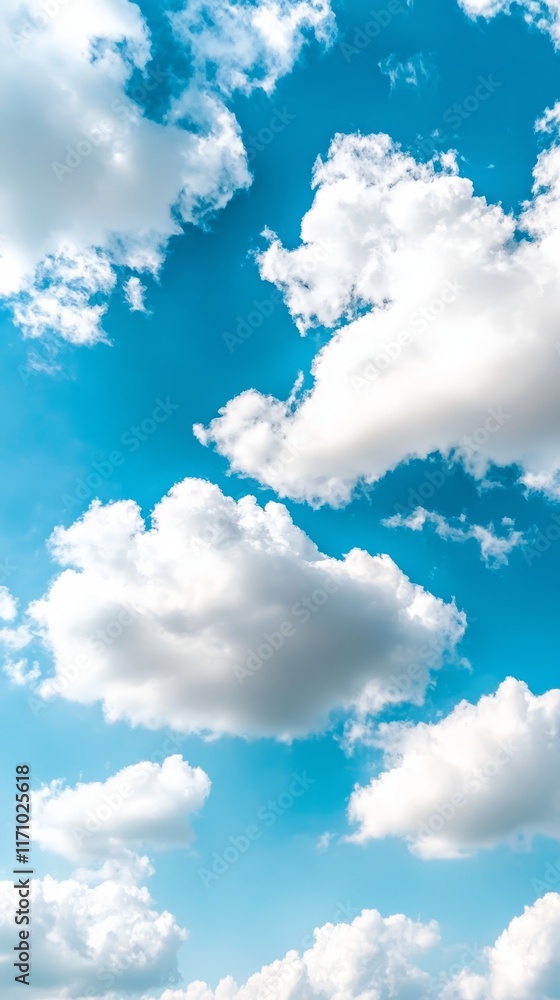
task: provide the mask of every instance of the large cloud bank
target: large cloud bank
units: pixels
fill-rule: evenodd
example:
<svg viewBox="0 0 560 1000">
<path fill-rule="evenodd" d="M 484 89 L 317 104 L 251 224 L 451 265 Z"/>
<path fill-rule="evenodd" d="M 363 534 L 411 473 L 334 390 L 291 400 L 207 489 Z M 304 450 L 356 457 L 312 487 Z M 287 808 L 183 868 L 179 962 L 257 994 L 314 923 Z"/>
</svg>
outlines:
<svg viewBox="0 0 560 1000">
<path fill-rule="evenodd" d="M 0 163 L 0 211 L 3 229 L 0 250 L 0 295 L 11 303 L 15 320 L 29 337 L 56 334 L 74 343 L 89 344 L 103 337 L 101 322 L 107 301 L 121 270 L 158 273 L 169 237 L 181 232 L 182 222 L 198 223 L 226 205 L 236 190 L 249 186 L 251 179 L 239 126 L 227 103 L 234 91 L 261 88 L 271 93 L 278 78 L 291 69 L 306 39 L 314 36 L 327 42 L 334 26 L 327 0 L 289 0 L 211 4 L 200 0 L 173 14 L 174 35 L 165 43 L 184 56 L 190 68 L 188 80 L 174 79 L 169 69 L 169 52 L 151 34 L 138 6 L 126 0 L 78 0 L 36 6 L 27 1 L 5 0 L 0 15 L 0 129 L 13 137 Z M 144 109 L 156 95 L 164 111 L 150 118 Z"/>
<path fill-rule="evenodd" d="M 104 506 L 97 502 L 68 529 L 57 528 L 51 540 L 52 553 L 62 568 L 44 598 L 29 606 L 27 625 L 42 638 L 54 658 L 55 674 L 41 683 L 37 691 L 43 699 L 57 695 L 86 704 L 102 700 L 108 720 L 124 719 L 150 727 L 168 725 L 178 730 L 287 738 L 325 727 L 332 711 L 373 712 L 401 700 L 421 703 L 431 675 L 454 650 L 465 629 L 465 615 L 410 581 L 388 556 L 373 556 L 356 548 L 342 559 L 327 558 L 293 522 L 284 506 L 271 501 L 262 509 L 251 496 L 235 502 L 205 480 L 186 479 L 157 504 L 148 530 L 135 503 L 125 500 Z"/>
<path fill-rule="evenodd" d="M 196 435 L 228 458 L 234 471 L 254 478 L 287 496 L 316 503 L 346 504 L 359 480 L 374 482 L 400 463 L 435 452 L 461 457 L 473 475 L 483 477 L 490 464 L 519 464 L 525 484 L 558 495 L 560 451 L 556 429 L 560 418 L 557 290 L 560 279 L 560 149 L 556 140 L 559 110 L 555 107 L 537 125 L 555 136 L 551 145 L 540 154 L 534 172 L 534 194 L 517 219 L 473 193 L 472 181 L 459 175 L 453 154 L 445 154 L 426 164 L 416 162 L 385 135 L 337 135 L 325 160 L 317 160 L 313 174 L 314 202 L 302 222 L 300 247 L 289 251 L 273 233 L 260 259 L 261 276 L 278 285 L 301 332 L 316 324 L 339 328 L 313 360 L 313 385 L 306 392 L 294 391 L 287 403 L 249 389 L 229 402 L 207 428 L 196 425 Z"/>
</svg>

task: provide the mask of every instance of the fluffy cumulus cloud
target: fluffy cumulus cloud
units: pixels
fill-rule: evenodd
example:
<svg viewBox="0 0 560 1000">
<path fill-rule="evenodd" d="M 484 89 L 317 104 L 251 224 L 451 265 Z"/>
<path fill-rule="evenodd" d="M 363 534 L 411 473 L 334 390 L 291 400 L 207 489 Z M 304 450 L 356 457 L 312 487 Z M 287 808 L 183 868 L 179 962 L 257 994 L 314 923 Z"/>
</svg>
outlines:
<svg viewBox="0 0 560 1000">
<path fill-rule="evenodd" d="M 63 567 L 47 594 L 28 608 L 28 626 L 40 635 L 54 657 L 55 675 L 44 680 L 37 691 L 44 699 L 58 695 L 83 703 L 103 701 L 106 717 L 154 727 L 166 724 L 177 730 L 289 737 L 325 726 L 332 710 L 376 711 L 386 704 L 406 700 L 421 703 L 430 675 L 454 649 L 465 628 L 464 614 L 408 580 L 388 556 L 373 556 L 356 548 L 341 559 L 327 558 L 293 522 L 284 506 L 271 501 L 263 510 L 251 496 L 235 502 L 207 481 L 188 479 L 178 484 L 155 506 L 149 531 L 135 502 L 123 501 L 103 506 L 97 502 L 68 529 L 57 528 L 50 543 L 54 556 Z M 406 672 L 410 682 L 404 692 L 395 679 Z"/>
<path fill-rule="evenodd" d="M 467 856 L 481 848 L 491 848 L 503 842 L 517 843 L 539 834 L 560 840 L 560 690 L 552 690 L 535 697 L 524 683 L 510 678 L 503 682 L 494 695 L 482 697 L 476 705 L 463 701 L 446 717 L 436 724 L 392 723 L 378 726 L 375 743 L 386 752 L 386 769 L 367 786 L 355 788 L 348 807 L 349 820 L 359 827 L 350 839 L 361 843 L 390 836 L 406 839 L 412 852 L 423 858 L 454 858 Z"/>
<path fill-rule="evenodd" d="M 136 311 L 146 312 L 144 299 L 146 291 L 145 287 L 137 276 L 131 276 L 125 283 L 123 287 L 125 298 L 131 310 Z"/>
<path fill-rule="evenodd" d="M 443 539 L 459 542 L 474 540 L 479 544 L 481 557 L 488 567 L 495 568 L 507 564 L 510 552 L 523 543 L 523 534 L 514 529 L 511 519 L 503 518 L 501 523 L 506 529 L 506 533 L 501 535 L 496 534 L 493 523 L 486 527 L 468 523 L 465 515 L 460 515 L 452 525 L 444 516 L 434 511 L 429 511 L 422 507 L 418 507 L 408 515 L 398 513 L 384 520 L 383 525 L 390 527 L 405 527 L 418 532 L 426 525 L 433 525 L 437 535 Z"/>
<path fill-rule="evenodd" d="M 27 0 L 7 0 L 1 8 L 0 76 L 1 82 L 0 125 L 13 139 L 0 164 L 0 210 L 2 217 L 0 269 L 0 296 L 12 306 L 14 318 L 29 337 L 56 334 L 74 343 L 91 343 L 102 338 L 101 321 L 120 270 L 157 273 L 170 237 L 181 232 L 182 222 L 198 223 L 227 204 L 235 191 L 251 183 L 239 125 L 227 105 L 233 90 L 260 87 L 270 92 L 279 76 L 291 69 L 306 37 L 315 35 L 326 41 L 333 24 L 327 0 L 287 0 L 218 5 L 200 2 L 174 14 L 175 36 L 169 44 L 184 53 L 191 67 L 188 81 L 170 79 L 167 54 L 154 43 L 138 6 L 126 0 L 81 0 L 80 4 L 55 0 L 38 8 Z M 164 111 L 150 118 L 144 108 L 156 94 Z M 138 309 L 138 285 L 127 285 L 131 306 Z"/>
<path fill-rule="evenodd" d="M 550 1000 L 560 1000 L 560 894 L 549 893 L 530 906 L 525 907 L 524 914 L 514 918 L 492 947 L 485 950 L 484 958 L 487 966 L 486 974 L 481 975 L 465 970 L 443 991 L 442 1000 Z"/>
<path fill-rule="evenodd" d="M 167 990 L 160 1000 L 288 1000 L 377 1000 L 423 1000 L 430 985 L 430 976 L 415 963 L 439 942 L 437 923 L 421 924 L 399 914 L 384 918 L 375 910 L 365 910 L 350 923 L 327 924 L 315 931 L 313 945 L 301 954 L 292 950 L 282 959 L 274 962 L 249 978 L 245 984 L 238 986 L 231 977 L 222 980 L 214 991 L 204 982 L 191 983 L 185 990 Z"/>
<path fill-rule="evenodd" d="M 520 8 L 527 23 L 549 33 L 556 47 L 560 47 L 560 5 L 559 0 L 477 0 L 459 0 L 460 7 L 472 18 L 482 17 L 489 19 L 501 13 L 510 13 L 512 9 Z"/>
<path fill-rule="evenodd" d="M 278 286 L 301 333 L 313 326 L 339 327 L 313 360 L 311 388 L 303 392 L 299 382 L 286 402 L 250 389 L 230 401 L 208 427 L 194 428 L 201 441 L 213 445 L 229 459 L 232 469 L 267 484 L 282 495 L 317 503 L 344 504 L 359 481 L 374 482 L 403 461 L 437 452 L 462 459 L 471 473 L 482 478 L 490 465 L 519 464 L 526 485 L 558 495 L 560 449 L 556 429 L 560 417 L 557 291 L 560 274 L 560 147 L 557 141 L 558 107 L 545 116 L 539 127 L 554 137 L 535 165 L 533 196 L 517 218 L 474 194 L 471 181 L 459 175 L 453 154 L 443 154 L 423 165 L 404 152 L 386 135 L 337 135 L 325 161 L 318 160 L 313 172 L 314 202 L 302 222 L 300 246 L 289 251 L 273 233 L 260 259 L 261 275 Z"/>
<path fill-rule="evenodd" d="M 334 31 L 334 19 L 327 0 L 262 0 L 258 3 L 212 2 L 205 0 L 193 0 L 171 18 L 178 35 L 185 40 L 193 54 L 196 72 L 201 76 L 207 75 L 208 65 L 212 70 L 212 76 L 221 91 L 229 93 L 235 90 L 249 91 L 259 86 L 267 93 L 271 93 L 279 79 L 290 71 L 299 54 L 307 32 L 312 32 L 322 42 L 329 44 Z"/>
<path fill-rule="evenodd" d="M 187 847 L 192 841 L 191 816 L 200 810 L 210 791 L 210 780 L 201 768 L 193 768 L 177 754 L 165 759 L 161 764 L 145 761 L 124 768 L 103 782 L 80 783 L 75 787 L 68 787 L 61 781 L 55 781 L 41 788 L 33 795 L 34 839 L 45 849 L 57 853 L 74 862 L 130 861 L 130 848 L 139 848 L 145 845 L 155 849 Z"/>
<path fill-rule="evenodd" d="M 170 912 L 155 910 L 148 889 L 108 880 L 93 888 L 75 879 L 60 881 L 47 877 L 32 881 L 32 986 L 25 987 L 26 995 L 42 1000 L 79 1000 L 96 995 L 119 997 L 141 992 L 147 988 L 158 989 L 177 981 L 177 952 L 186 935 Z M 14 955 L 16 894 L 12 882 L 0 882 L 0 950 L 4 956 Z M 8 978 L 14 985 L 4 987 L 3 997 L 19 996 L 24 986 L 20 983 L 13 983 L 11 970 Z"/>
</svg>

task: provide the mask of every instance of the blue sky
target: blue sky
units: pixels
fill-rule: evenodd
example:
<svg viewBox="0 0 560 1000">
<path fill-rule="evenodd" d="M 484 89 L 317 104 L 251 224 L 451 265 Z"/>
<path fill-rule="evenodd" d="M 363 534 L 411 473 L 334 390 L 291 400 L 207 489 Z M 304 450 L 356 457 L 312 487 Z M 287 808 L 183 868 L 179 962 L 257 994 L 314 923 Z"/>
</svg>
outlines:
<svg viewBox="0 0 560 1000">
<path fill-rule="evenodd" d="M 525 23 L 522 8 L 474 19 L 455 1 L 414 0 L 359 51 L 355 34 L 383 4 L 332 2 L 331 44 L 325 45 L 304 24 L 301 48 L 267 93 L 253 85 L 260 65 L 247 64 L 245 91 L 224 88 L 220 98 L 237 121 L 253 180 L 249 186 L 232 181 L 226 204 L 195 225 L 178 217 L 180 234 L 160 237 L 164 250 L 157 274 L 136 269 L 145 288 L 144 310 L 130 311 L 121 288 L 133 271 L 116 253 L 111 259 L 116 284 L 110 294 L 95 288 L 93 302 L 107 301 L 101 330 L 84 343 L 68 342 L 54 323 L 30 330 L 16 310 L 27 299 L 33 268 L 3 299 L 0 346 L 4 433 L 0 441 L 0 581 L 19 602 L 22 623 L 29 604 L 45 596 L 60 571 L 46 543 L 56 526 L 71 527 L 93 502 L 135 501 L 145 519 L 173 486 L 188 477 L 207 480 L 236 501 L 248 495 L 285 504 L 292 520 L 327 556 L 340 561 L 354 548 L 389 555 L 401 572 L 428 594 L 465 613 L 464 634 L 415 703 L 403 701 L 360 716 L 367 732 L 350 750 L 343 736 L 357 708 L 337 702 L 327 723 L 289 741 L 248 732 L 178 733 L 173 724 L 132 725 L 126 707 L 116 722 L 105 721 L 99 692 L 89 705 L 59 697 L 42 701 L 36 679 L 22 685 L 1 674 L 3 713 L 0 789 L 6 808 L 0 830 L 2 879 L 11 879 L 13 764 L 30 760 L 36 789 L 60 778 L 69 786 L 102 781 L 140 761 L 159 761 L 170 731 L 177 732 L 174 751 L 210 777 L 212 789 L 192 820 L 194 838 L 172 849 L 146 846 L 155 872 L 146 880 L 156 911 L 169 910 L 190 937 L 176 949 L 181 985 L 203 979 L 212 990 L 229 974 L 239 983 L 292 949 L 306 950 L 315 927 L 354 920 L 363 909 L 441 924 L 442 945 L 421 964 L 436 980 L 465 950 L 492 946 L 510 922 L 555 885 L 534 886 L 560 856 L 559 814 L 542 816 L 542 803 L 499 835 L 493 815 L 473 816 L 487 839 L 457 856 L 419 857 L 398 833 L 348 843 L 352 827 L 346 812 L 351 793 L 391 767 L 368 737 L 385 721 L 410 728 L 443 722 L 463 699 L 475 706 L 510 677 L 527 684 L 536 699 L 556 688 L 558 543 L 536 556 L 532 547 L 558 513 L 557 465 L 527 444 L 523 420 L 553 440 L 553 410 L 518 417 L 519 449 L 510 462 L 490 454 L 485 472 L 473 472 L 434 431 L 432 448 L 412 442 L 347 503 L 307 502 L 294 487 L 277 488 L 232 457 L 234 447 L 196 440 L 193 424 L 209 425 L 223 406 L 249 388 L 277 400 L 287 400 L 299 371 L 309 391 L 313 359 L 339 329 L 376 310 L 378 302 L 355 303 L 333 323 L 316 322 L 300 337 L 286 298 L 295 270 L 271 283 L 261 276 L 265 226 L 275 233 L 288 253 L 300 246 L 302 219 L 313 205 L 312 173 L 317 156 L 327 160 L 333 136 L 386 133 L 419 163 L 455 148 L 459 175 L 471 179 L 475 195 L 517 216 L 532 196 L 534 161 L 557 141 L 534 125 L 560 98 L 554 31 L 556 5 L 548 6 L 549 29 Z M 152 60 L 136 69 L 142 118 L 164 123 L 170 102 L 181 100 L 195 57 L 171 29 L 161 5 L 140 2 L 138 15 L 152 35 Z M 497 566 L 485 563 L 477 540 L 453 541 L 427 524 L 420 530 L 386 526 L 385 519 L 422 505 L 449 526 L 489 526 L 500 537 L 514 527 L 522 539 Z M 8 661 L 28 655 L 48 678 L 70 645 L 53 598 L 48 598 L 43 639 L 36 631 L 29 651 L 4 653 Z M 261 836 L 225 873 L 206 886 L 201 872 L 255 821 Z M 37 956 L 35 988 L 39 997 L 87 995 L 82 981 L 50 966 L 43 981 Z M 79 866 L 74 858 L 36 844 L 33 856 L 37 874 L 63 881 Z M 560 973 L 544 960 L 539 978 L 521 983 L 519 998 L 560 997 Z M 313 781 L 269 827 L 258 810 L 287 792 L 295 774 Z M 559 806 L 553 736 L 534 765 L 547 797 Z M 481 998 L 501 1000 L 500 969 L 487 973 L 482 955 L 475 966 Z M 135 990 L 124 979 L 109 996 L 162 996 L 166 971 Z M 392 82 L 379 66 L 390 57 L 392 65 L 425 65 L 416 83 Z M 482 77 L 494 90 L 455 128 L 452 107 L 466 108 Z M 95 178 L 88 176 L 89 161 L 68 178 L 87 203 Z M 519 480 L 525 472 L 552 474 L 553 485 L 531 490 Z M 501 790 L 483 802 L 487 813 L 516 810 Z M 6 115 L 10 144 L 24 148 L 29 136 Z M 165 419 L 129 444 L 163 400 Z M 245 341 L 227 346 L 241 319 L 255 327 Z M 496 406 L 510 368 L 496 363 Z M 81 628 L 80 608 L 68 606 L 68 633 Z M 409 499 L 434 473 L 442 486 Z M 29 188 L 29 208 L 41 215 L 40 193 Z M 555 339 L 546 315 L 534 335 Z M 447 336 L 467 337 L 466 328 L 450 321 Z M 7 167 L 1 186 L 8 191 L 19 180 Z M 301 663 L 316 662 L 313 633 Z M 9 255 L 27 230 L 23 223 L 9 243 Z M 520 764 L 518 797 L 530 790 Z M 43 31 L 55 33 L 63 18 L 56 14 Z M 39 135 L 33 153 L 48 168 Z M 154 639 L 153 682 L 157 686 L 158 648 Z M 323 833 L 333 834 L 325 851 L 316 846 Z M 443 407 L 435 419 L 445 428 L 450 413 Z M 527 736 L 527 770 L 536 743 Z M 485 253 L 472 244 L 473 268 Z M 522 385 L 518 392 L 534 395 L 535 381 Z M 141 89 L 157 67 L 156 87 Z M 157 190 L 158 169 L 145 181 Z M 505 295 L 504 324 L 513 324 Z M 79 242 L 83 230 L 77 220 L 72 238 Z M 383 449 L 372 437 L 371 456 Z M 333 445 L 332 476 L 339 474 Z M 196 5 L 211 12 L 224 4 Z M 535 246 L 550 233 L 532 235 Z"/>
</svg>

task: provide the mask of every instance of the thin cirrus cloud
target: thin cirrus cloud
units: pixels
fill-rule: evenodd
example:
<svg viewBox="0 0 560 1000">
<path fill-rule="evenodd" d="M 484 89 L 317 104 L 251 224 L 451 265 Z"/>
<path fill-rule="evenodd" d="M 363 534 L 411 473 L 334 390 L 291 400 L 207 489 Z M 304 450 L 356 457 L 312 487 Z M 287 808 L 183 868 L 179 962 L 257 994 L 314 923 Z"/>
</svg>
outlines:
<svg viewBox="0 0 560 1000">
<path fill-rule="evenodd" d="M 420 52 L 403 60 L 398 60 L 395 54 L 391 53 L 378 63 L 381 73 L 389 78 L 391 92 L 400 86 L 418 88 L 433 79 L 438 74 L 432 57 Z"/>
<path fill-rule="evenodd" d="M 294 499 L 337 505 L 348 503 L 359 481 L 374 482 L 402 462 L 436 452 L 461 459 L 474 477 L 483 478 L 490 465 L 518 465 L 526 486 L 559 496 L 560 448 L 555 430 L 560 414 L 557 383 L 560 366 L 556 320 L 560 233 L 560 147 L 557 140 L 559 114 L 551 108 L 536 126 L 552 140 L 535 165 L 533 196 L 517 218 L 474 194 L 471 180 L 459 175 L 454 153 L 441 154 L 428 163 L 419 163 L 385 135 L 337 135 L 325 160 L 318 159 L 313 172 L 314 202 L 302 221 L 300 246 L 287 250 L 274 234 L 268 233 L 269 244 L 259 258 L 261 277 L 278 285 L 301 334 L 316 325 L 337 329 L 312 364 L 313 385 L 302 393 L 299 382 L 287 402 L 250 389 L 229 401 L 208 427 L 194 426 L 198 438 L 228 458 L 232 471 L 251 477 Z M 329 247 L 317 262 L 317 247 Z"/>
<path fill-rule="evenodd" d="M 355 548 L 342 559 L 326 557 L 292 521 L 284 505 L 271 502 L 261 509 L 252 496 L 235 502 L 206 480 L 186 479 L 156 505 L 149 530 L 132 500 L 93 506 L 68 529 L 55 529 L 50 549 L 62 569 L 43 598 L 29 605 L 27 627 L 44 642 L 54 661 L 55 673 L 38 684 L 37 701 L 58 696 L 80 703 L 102 702 L 107 720 L 123 719 L 152 728 L 167 725 L 179 731 L 288 739 L 326 728 L 332 712 L 368 713 L 403 700 L 421 704 L 431 676 L 454 652 L 467 624 L 463 613 L 408 580 L 388 556 L 374 556 Z M 406 672 L 410 682 L 403 690 L 394 679 Z"/>
<path fill-rule="evenodd" d="M 348 807 L 349 821 L 358 828 L 348 839 L 358 843 L 389 837 L 403 838 L 413 853 L 424 859 L 465 858 L 479 850 L 530 841 L 538 835 L 560 840 L 560 782 L 556 778 L 560 762 L 560 690 L 551 690 L 540 696 L 533 695 L 523 682 L 508 677 L 493 695 L 482 697 L 476 705 L 463 701 L 438 723 L 410 725 L 403 723 L 380 724 L 372 741 L 385 752 L 386 768 L 366 786 L 354 788 Z"/>
<path fill-rule="evenodd" d="M 235 91 L 272 90 L 279 77 L 290 71 L 306 39 L 314 37 L 327 44 L 335 28 L 328 0 L 220 4 L 198 2 L 172 14 L 173 31 L 169 44 L 188 59 L 191 69 L 188 81 L 175 80 L 167 70 L 168 55 L 152 38 L 138 6 L 125 0 L 83 0 L 37 13 L 30 3 L 8 0 L 2 5 L 0 127 L 13 138 L 0 164 L 0 205 L 3 227 L 0 263 L 0 295 L 11 307 L 15 321 L 29 337 L 57 336 L 79 345 L 103 339 L 102 319 L 120 271 L 158 274 L 170 237 L 181 233 L 183 223 L 201 224 L 252 181 L 239 126 L 227 103 Z M 168 101 L 159 121 L 147 116 L 141 105 L 155 90 Z M 132 308 L 137 308 L 138 298 L 129 296 Z"/>
<path fill-rule="evenodd" d="M 442 515 L 434 511 L 429 511 L 422 507 L 418 507 L 407 515 L 398 513 L 381 521 L 386 527 L 404 527 L 414 531 L 420 531 L 427 525 L 433 525 L 436 534 L 443 539 L 461 543 L 472 540 L 479 544 L 481 558 L 488 567 L 494 569 L 507 564 L 510 552 L 524 543 L 524 537 L 522 532 L 515 530 L 509 518 L 502 518 L 502 524 L 506 529 L 505 534 L 497 535 L 493 524 L 486 526 L 468 523 L 465 514 L 455 519 L 455 523 L 451 523 Z"/>
<path fill-rule="evenodd" d="M 188 847 L 193 838 L 190 820 L 202 807 L 210 791 L 211 781 L 200 767 L 193 768 L 178 755 L 168 756 L 161 764 L 148 760 L 125 767 L 104 781 L 78 783 L 74 788 L 56 780 L 33 793 L 34 838 L 43 849 L 56 853 L 75 863 L 130 862 L 130 849 L 146 847 L 157 850 Z"/>
</svg>

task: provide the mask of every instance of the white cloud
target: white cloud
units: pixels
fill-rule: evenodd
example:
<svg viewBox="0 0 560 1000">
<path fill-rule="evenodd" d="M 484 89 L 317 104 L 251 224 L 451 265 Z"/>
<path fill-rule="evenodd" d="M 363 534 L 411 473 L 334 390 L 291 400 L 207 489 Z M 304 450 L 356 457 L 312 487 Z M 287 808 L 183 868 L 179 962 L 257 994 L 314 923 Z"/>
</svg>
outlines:
<svg viewBox="0 0 560 1000">
<path fill-rule="evenodd" d="M 262 277 L 278 285 L 301 332 L 316 324 L 331 327 L 349 319 L 317 354 L 312 369 L 314 381 L 309 391 L 294 390 L 287 403 L 250 389 L 228 402 L 208 428 L 194 427 L 198 437 L 227 457 L 233 470 L 269 485 L 281 495 L 318 503 L 345 504 L 359 480 L 374 482 L 403 461 L 436 452 L 461 458 L 473 474 L 483 480 L 490 465 L 520 464 L 526 482 L 554 483 L 560 469 L 560 447 L 556 430 L 560 417 L 557 289 L 560 278 L 560 148 L 556 142 L 540 154 L 535 169 L 534 195 L 517 219 L 473 193 L 471 180 L 459 176 L 452 153 L 427 164 L 418 163 L 385 136 L 337 135 L 324 162 L 318 159 L 313 174 L 314 202 L 302 222 L 300 247 L 288 251 L 274 235 L 259 261 Z M 514 239 L 517 230 L 530 238 Z"/>
<path fill-rule="evenodd" d="M 219 90 L 227 94 L 237 90 L 249 92 L 257 86 L 271 94 L 279 79 L 290 71 L 302 48 L 308 31 L 328 45 L 334 35 L 334 19 L 327 0 L 262 0 L 257 4 L 222 2 L 218 4 L 202 0 L 192 0 L 182 10 L 172 16 L 172 21 L 179 36 L 186 41 L 193 54 L 195 73 L 202 77 L 206 75 L 208 66 L 212 66 L 214 79 Z"/>
<path fill-rule="evenodd" d="M 83 0 L 37 8 L 28 0 L 6 0 L 2 7 L 0 40 L 0 128 L 12 138 L 0 165 L 0 211 L 3 229 L 0 263 L 0 295 L 11 305 L 16 322 L 28 336 L 56 335 L 79 345 L 103 339 L 101 323 L 119 268 L 156 273 L 161 264 L 169 238 L 181 232 L 181 222 L 203 223 L 207 215 L 224 207 L 237 189 L 249 186 L 251 180 L 238 122 L 227 105 L 234 90 L 263 87 L 270 92 L 278 78 L 291 69 L 305 40 L 311 36 L 326 40 L 333 22 L 327 0 L 242 3 L 231 6 L 200 2 L 172 15 L 177 31 L 173 42 L 192 66 L 188 82 L 173 81 L 165 68 L 169 54 L 153 43 L 139 7 L 127 0 Z M 165 106 L 160 120 L 148 118 L 142 107 L 156 90 Z M 184 89 L 182 96 L 169 92 L 171 86 Z"/>
<path fill-rule="evenodd" d="M 230 976 L 220 982 L 215 991 L 203 982 L 192 983 L 184 990 L 170 990 L 163 993 L 160 1000 L 279 1000 L 396 1000 L 423 1000 L 430 985 L 430 976 L 416 965 L 416 961 L 437 944 L 439 939 L 438 924 L 434 921 L 422 924 L 399 914 L 384 918 L 375 910 L 365 910 L 350 923 L 326 924 L 314 932 L 315 943 L 300 955 L 293 951 L 254 974 L 239 988 Z"/>
<path fill-rule="evenodd" d="M 534 26 L 543 31 L 549 33 L 556 47 L 560 46 L 560 0 L 521 0 L 517 3 L 513 0 L 459 0 L 460 7 L 472 18 L 481 17 L 489 19 L 501 13 L 510 13 L 512 8 L 520 7 L 527 23 Z"/>
<path fill-rule="evenodd" d="M 0 586 L 0 619 L 6 621 L 11 621 L 17 616 L 17 601 L 6 586 Z"/>
<path fill-rule="evenodd" d="M 507 565 L 509 552 L 523 543 L 523 533 L 513 529 L 511 519 L 504 518 L 502 524 L 510 529 L 506 535 L 496 535 L 493 523 L 485 527 L 475 524 L 471 525 L 467 523 L 465 515 L 458 516 L 456 525 L 450 524 L 443 515 L 418 507 L 407 516 L 398 513 L 382 521 L 387 527 L 406 527 L 415 531 L 422 530 L 426 524 L 433 524 L 437 535 L 444 539 L 459 542 L 464 542 L 471 539 L 476 540 L 480 547 L 481 558 L 491 568 Z"/>
<path fill-rule="evenodd" d="M 236 503 L 207 481 L 188 479 L 176 485 L 153 510 L 151 530 L 147 530 L 137 505 L 128 500 L 103 506 L 97 502 L 69 529 L 56 528 L 51 541 L 53 555 L 64 568 L 44 598 L 29 607 L 29 626 L 41 634 L 55 661 L 56 675 L 42 683 L 39 693 L 89 704 L 101 699 L 108 720 L 124 719 L 151 727 L 167 725 L 176 730 L 287 738 L 324 727 L 332 710 L 376 711 L 386 704 L 406 700 L 421 703 L 430 675 L 453 650 L 465 628 L 465 615 L 409 581 L 390 558 L 355 549 L 342 559 L 327 558 L 293 522 L 284 506 L 270 501 L 262 510 L 251 496 Z M 395 685 L 395 676 L 407 671 L 411 681 L 405 693 Z"/>
<path fill-rule="evenodd" d="M 93 888 L 74 879 L 60 881 L 47 877 L 32 881 L 32 987 L 26 987 L 26 996 L 43 1000 L 76 1000 L 93 995 L 123 996 L 177 981 L 177 951 L 186 935 L 170 912 L 155 910 L 147 889 L 128 884 L 107 881 Z M 16 895 L 12 881 L 0 882 L 0 950 L 4 956 L 13 954 L 16 929 L 14 923 Z M 24 985 L 15 982 L 12 987 L 4 986 L 4 997 L 20 996 Z M 10 981 L 15 972 L 10 964 Z"/>
<path fill-rule="evenodd" d="M 137 311 L 146 312 L 144 297 L 147 290 L 138 277 L 132 275 L 123 286 L 125 297 L 130 307 L 131 311 Z"/>
<path fill-rule="evenodd" d="M 2 669 L 12 683 L 17 686 L 24 686 L 32 684 L 39 679 L 41 674 L 39 666 L 36 661 L 29 667 L 27 658 L 24 658 L 16 661 L 12 660 L 7 660 Z"/>
<path fill-rule="evenodd" d="M 442 994 L 442 1000 L 538 1000 L 560 1000 L 560 894 L 550 893 L 525 908 L 523 914 L 514 918 L 492 947 L 485 949 L 485 959 L 488 969 L 486 974 L 480 975 L 466 970 L 459 974 L 453 983 Z"/>
<path fill-rule="evenodd" d="M 392 836 L 406 839 L 412 852 L 423 858 L 466 857 L 481 848 L 491 848 L 506 841 L 513 845 L 538 834 L 560 840 L 560 690 L 552 690 L 535 697 L 523 682 L 510 678 L 503 682 L 494 695 L 482 697 L 475 706 L 463 700 L 447 717 L 434 724 L 395 723 L 378 726 L 376 743 L 385 751 L 387 768 L 366 787 L 355 787 L 348 808 L 349 820 L 359 827 L 350 839 L 360 842 Z"/>
<path fill-rule="evenodd" d="M 318 838 L 316 846 L 320 852 L 326 852 L 329 848 L 332 841 L 335 835 L 331 831 L 326 831 Z"/>
<path fill-rule="evenodd" d="M 161 764 L 144 761 L 124 768 L 103 782 L 80 783 L 74 788 L 66 787 L 62 781 L 55 781 L 39 789 L 33 796 L 34 838 L 42 848 L 61 855 L 73 862 L 104 861 L 130 861 L 129 849 L 148 846 L 157 850 L 189 846 L 192 839 L 190 817 L 201 809 L 210 791 L 210 780 L 202 769 L 192 767 L 177 754 L 166 758 Z"/>
<path fill-rule="evenodd" d="M 33 636 L 25 624 L 21 624 L 13 627 L 6 627 L 0 628 L 0 644 L 10 651 L 18 651 L 28 646 Z"/>
<path fill-rule="evenodd" d="M 402 61 L 398 60 L 394 52 L 387 56 L 378 63 L 381 73 L 389 78 L 391 92 L 399 85 L 418 87 L 431 79 L 436 71 L 432 58 L 420 52 Z"/>
</svg>

